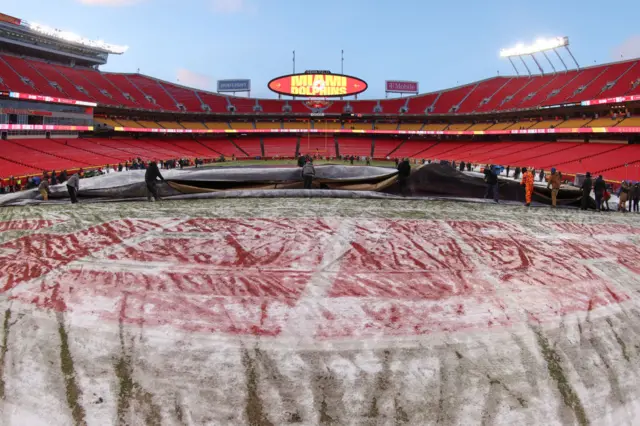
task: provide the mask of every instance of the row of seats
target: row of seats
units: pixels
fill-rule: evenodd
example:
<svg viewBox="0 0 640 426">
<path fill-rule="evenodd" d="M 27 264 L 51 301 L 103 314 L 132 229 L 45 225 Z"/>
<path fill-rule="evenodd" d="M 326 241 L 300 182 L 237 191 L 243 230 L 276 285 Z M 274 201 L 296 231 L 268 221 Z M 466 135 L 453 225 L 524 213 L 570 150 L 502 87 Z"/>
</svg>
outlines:
<svg viewBox="0 0 640 426">
<path fill-rule="evenodd" d="M 464 141 L 448 142 L 336 137 L 330 136 L 311 135 L 303 138 L 291 137 L 263 138 L 264 156 L 271 157 L 293 157 L 298 146 L 300 153 L 332 157 L 336 156 L 336 139 L 341 155 L 372 156 L 378 159 L 407 157 L 411 158 L 462 161 L 484 164 L 489 163 L 507 166 L 528 166 L 547 169 L 555 167 L 567 174 L 582 173 L 588 171 L 605 174 L 607 179 L 615 180 L 630 179 L 639 180 L 638 172 L 640 164 L 640 145 L 568 142 L 478 142 Z M 0 177 L 40 174 L 42 170 L 56 170 L 98 167 L 126 162 L 134 158 L 149 160 L 202 157 L 207 158 L 225 157 L 250 158 L 263 156 L 260 137 L 225 139 L 144 139 L 122 138 L 100 139 L 23 139 L 0 141 Z"/>
<path fill-rule="evenodd" d="M 566 142 L 444 142 L 437 143 L 416 142 L 405 142 L 392 156 L 471 162 L 479 164 L 495 164 L 514 167 L 525 166 L 548 170 L 554 167 L 566 174 L 584 173 L 589 171 L 595 174 L 602 174 L 607 180 L 640 180 L 640 145 Z"/>
<path fill-rule="evenodd" d="M 640 117 L 601 117 L 596 119 L 587 118 L 553 119 L 539 121 L 535 120 L 526 120 L 514 122 L 459 123 L 454 124 L 438 123 L 423 124 L 419 123 L 369 123 L 363 122 L 347 123 L 343 125 L 339 122 L 331 121 L 282 122 L 278 121 L 260 122 L 245 121 L 241 122 L 187 122 L 151 121 L 103 118 L 95 118 L 96 123 L 113 127 L 176 129 L 233 129 L 237 130 L 264 129 L 308 129 L 331 130 L 339 129 L 368 130 L 412 130 L 435 131 L 471 131 L 567 128 L 596 127 L 635 127 L 640 126 Z"/>
<path fill-rule="evenodd" d="M 164 139 L 139 139 L 123 137 L 104 139 L 97 138 L 57 139 L 14 139 L 0 142 L 0 176 L 40 174 L 42 170 L 56 170 L 98 167 L 126 162 L 134 158 L 140 158 L 145 161 L 162 159 L 203 157 L 208 158 L 224 157 L 251 158 L 263 156 L 260 138 L 208 139 L 204 138 L 184 140 Z M 263 138 L 264 154 L 268 157 L 294 157 L 298 144 L 301 153 L 331 157 L 336 155 L 335 138 L 331 136 L 310 135 L 305 138 L 289 137 L 273 138 Z M 342 155 L 371 156 L 372 150 L 372 139 L 338 138 L 339 144 Z M 384 158 L 400 145 L 400 141 L 388 140 L 377 140 L 376 151 Z"/>
<path fill-rule="evenodd" d="M 306 106 L 304 101 L 255 99 L 220 95 L 182 86 L 139 74 L 108 73 L 86 68 L 76 68 L 5 54 L 0 56 L 0 88 L 14 91 L 69 98 L 109 105 L 176 112 L 202 112 L 225 113 L 234 109 L 236 113 L 253 113 L 260 107 L 264 113 L 282 113 L 285 105 L 294 113 L 310 113 L 311 109 Z M 326 108 L 325 113 L 342 113 L 348 101 L 354 113 L 371 114 L 378 106 L 385 113 L 398 113 L 402 107 L 412 114 L 434 113 L 440 114 L 486 112 L 512 110 L 617 96 L 640 94 L 640 61 L 634 60 L 545 75 L 506 77 L 500 76 L 438 92 L 404 98 L 375 100 L 331 101 Z"/>
</svg>

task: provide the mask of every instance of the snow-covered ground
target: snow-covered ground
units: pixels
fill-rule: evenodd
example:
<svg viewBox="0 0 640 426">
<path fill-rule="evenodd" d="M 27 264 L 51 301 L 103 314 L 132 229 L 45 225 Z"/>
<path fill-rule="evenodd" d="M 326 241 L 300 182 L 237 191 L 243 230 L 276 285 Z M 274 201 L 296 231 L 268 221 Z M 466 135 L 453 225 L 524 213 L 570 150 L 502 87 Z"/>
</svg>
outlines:
<svg viewBox="0 0 640 426">
<path fill-rule="evenodd" d="M 464 203 L 393 200 L 247 199 L 176 202 L 46 206 L 3 209 L 0 213 L 0 280 L 3 326 L 0 365 L 1 425 L 131 424 L 222 425 L 338 424 L 342 425 L 517 424 L 635 424 L 640 416 L 640 339 L 640 235 L 639 216 Z"/>
</svg>

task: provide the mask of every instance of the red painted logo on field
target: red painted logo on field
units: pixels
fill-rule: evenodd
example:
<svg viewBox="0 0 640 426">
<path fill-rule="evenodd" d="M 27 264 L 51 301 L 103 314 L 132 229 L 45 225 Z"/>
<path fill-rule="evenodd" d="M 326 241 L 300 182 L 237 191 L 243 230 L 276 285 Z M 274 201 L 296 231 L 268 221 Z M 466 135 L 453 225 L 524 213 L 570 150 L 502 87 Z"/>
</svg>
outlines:
<svg viewBox="0 0 640 426">
<path fill-rule="evenodd" d="M 0 222 L 0 233 L 4 232 L 17 231 L 33 231 L 53 226 L 53 225 L 64 222 L 63 220 L 14 220 L 12 221 L 8 221 Z"/>
<path fill-rule="evenodd" d="M 640 261 L 640 248 L 629 242 L 612 241 L 604 245 L 591 237 L 595 231 L 586 225 L 551 224 L 556 239 L 529 231 L 517 224 L 465 221 L 314 219 L 277 219 L 263 219 L 119 220 L 69 234 L 34 234 L 0 245 L 0 286 L 12 298 L 46 308 L 154 327 L 178 327 L 189 331 L 277 336 L 298 328 L 301 314 L 310 333 L 319 339 L 410 335 L 504 326 L 527 321 L 546 321 L 567 314 L 621 302 L 629 298 L 592 265 L 595 260 L 624 266 Z M 629 229 L 619 228 L 621 234 L 629 235 Z"/>
</svg>

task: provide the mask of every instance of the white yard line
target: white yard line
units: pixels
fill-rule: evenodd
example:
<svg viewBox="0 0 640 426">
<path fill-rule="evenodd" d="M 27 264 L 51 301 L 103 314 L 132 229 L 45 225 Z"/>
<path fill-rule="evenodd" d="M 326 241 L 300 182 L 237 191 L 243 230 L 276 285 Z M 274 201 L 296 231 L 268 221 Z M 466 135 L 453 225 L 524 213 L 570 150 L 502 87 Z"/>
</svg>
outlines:
<svg viewBox="0 0 640 426">
<path fill-rule="evenodd" d="M 311 344 L 315 339 L 313 333 L 318 322 L 322 320 L 322 306 L 329 291 L 340 270 L 340 259 L 350 250 L 353 238 L 355 223 L 352 219 L 340 219 L 334 237 L 324 243 L 326 248 L 320 263 L 312 275 L 295 307 L 290 312 L 288 320 L 280 335 L 279 339 L 297 344 Z"/>
</svg>

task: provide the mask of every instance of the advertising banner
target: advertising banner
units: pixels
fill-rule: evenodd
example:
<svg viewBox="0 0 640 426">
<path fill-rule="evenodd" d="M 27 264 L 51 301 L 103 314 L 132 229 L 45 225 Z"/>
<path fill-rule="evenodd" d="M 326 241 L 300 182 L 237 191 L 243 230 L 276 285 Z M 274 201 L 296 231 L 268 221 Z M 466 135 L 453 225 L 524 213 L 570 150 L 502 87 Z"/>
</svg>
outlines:
<svg viewBox="0 0 640 426">
<path fill-rule="evenodd" d="M 0 14 L 0 21 L 10 23 L 15 25 L 19 25 L 21 24 L 21 20 L 17 18 L 1 13 Z"/>
<path fill-rule="evenodd" d="M 368 86 L 364 80 L 354 77 L 340 74 L 324 73 L 320 74 L 306 73 L 300 74 L 291 74 L 275 78 L 268 83 L 268 88 L 274 92 L 282 95 L 308 97 L 339 97 L 356 95 L 365 91 Z"/>
<path fill-rule="evenodd" d="M 419 83 L 414 81 L 406 81 L 390 80 L 385 81 L 385 91 L 391 93 L 400 93 L 419 94 Z"/>
<path fill-rule="evenodd" d="M 226 80 L 218 80 L 217 85 L 217 92 L 249 92 L 251 89 L 251 80 L 247 79 L 228 79 Z"/>
<path fill-rule="evenodd" d="M 97 106 L 97 103 L 63 98 L 53 97 L 40 95 L 20 93 L 18 92 L 10 92 L 9 97 L 17 99 L 28 100 L 43 102 L 82 106 L 95 107 Z"/>
<path fill-rule="evenodd" d="M 628 96 L 622 96 L 610 98 L 591 100 L 581 102 L 581 105 L 584 106 L 598 105 L 614 103 L 631 102 L 640 100 L 640 95 L 632 95 Z"/>
<path fill-rule="evenodd" d="M 44 131 L 93 131 L 93 126 L 81 126 L 59 125 L 39 125 L 17 124 L 0 124 L 0 130 L 21 130 Z"/>
<path fill-rule="evenodd" d="M 369 134 L 392 135 L 452 135 L 463 136 L 486 135 L 531 134 L 561 134 L 584 133 L 640 133 L 640 127 L 573 128 L 538 129 L 508 130 L 466 131 L 426 131 L 404 130 L 372 130 L 350 129 L 178 129 L 148 128 L 114 127 L 115 131 L 150 133 L 178 133 L 195 134 L 199 133 L 234 134 L 261 134 L 272 133 L 289 134 L 306 133 L 319 134 L 326 133 L 349 134 Z"/>
</svg>

